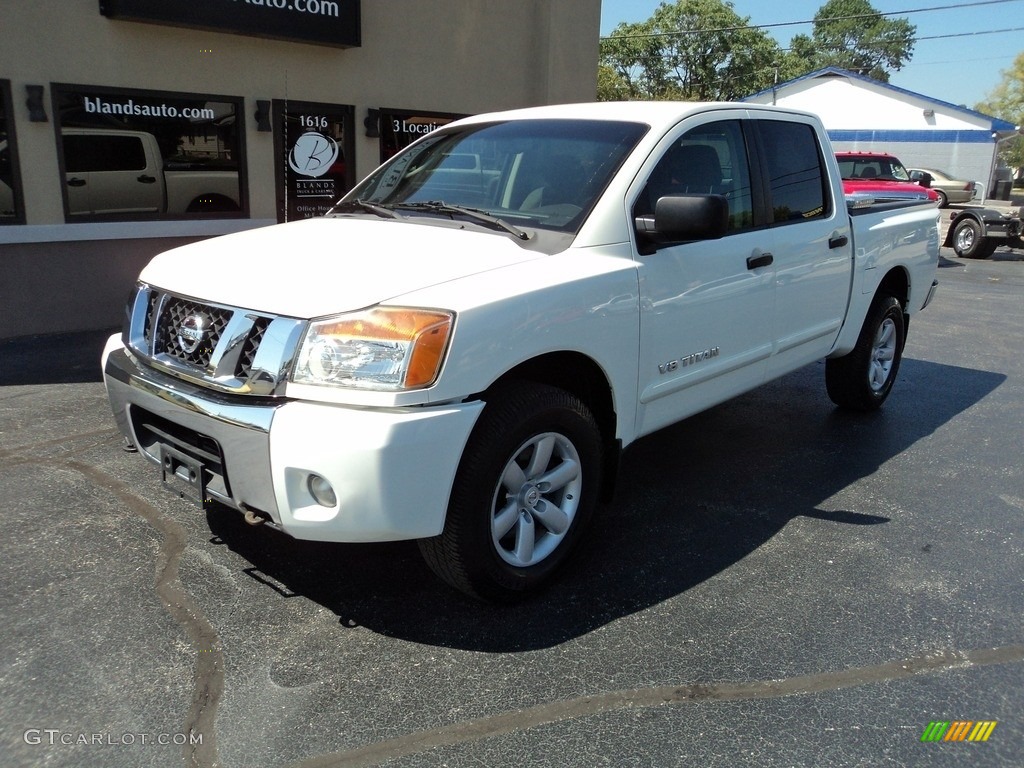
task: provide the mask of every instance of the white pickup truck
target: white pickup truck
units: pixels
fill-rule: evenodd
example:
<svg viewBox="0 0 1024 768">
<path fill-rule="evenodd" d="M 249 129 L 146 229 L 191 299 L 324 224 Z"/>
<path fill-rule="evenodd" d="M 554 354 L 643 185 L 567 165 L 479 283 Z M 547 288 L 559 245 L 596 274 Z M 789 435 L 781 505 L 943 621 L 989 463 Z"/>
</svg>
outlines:
<svg viewBox="0 0 1024 768">
<path fill-rule="evenodd" d="M 187 162 L 165 161 L 155 135 L 140 131 L 90 128 L 65 128 L 61 131 L 68 210 L 70 215 L 221 213 L 241 210 L 238 171 L 198 166 Z"/>
<path fill-rule="evenodd" d="M 939 248 L 938 213 L 933 203 L 846 201 L 835 158 L 818 118 L 809 114 L 747 104 L 605 103 L 541 108 L 479 116 L 450 124 L 409 146 L 359 184 L 327 217 L 212 239 L 160 254 L 145 268 L 128 308 L 124 333 L 111 338 L 104 353 L 105 380 L 117 423 L 130 442 L 161 469 L 165 483 L 199 501 L 215 500 L 296 538 L 340 542 L 417 539 L 432 570 L 458 589 L 485 599 L 512 600 L 542 585 L 563 562 L 614 482 L 620 451 L 640 437 L 824 357 L 828 395 L 841 407 L 868 411 L 882 405 L 896 379 L 909 318 L 932 299 Z"/>
</svg>

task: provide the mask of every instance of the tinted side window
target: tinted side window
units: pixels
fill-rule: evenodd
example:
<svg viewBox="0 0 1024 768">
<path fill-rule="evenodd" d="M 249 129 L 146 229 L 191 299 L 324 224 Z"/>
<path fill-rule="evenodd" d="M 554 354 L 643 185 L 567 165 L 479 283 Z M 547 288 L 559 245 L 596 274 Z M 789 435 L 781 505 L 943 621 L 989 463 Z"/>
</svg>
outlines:
<svg viewBox="0 0 1024 768">
<path fill-rule="evenodd" d="M 706 124 L 688 132 L 673 143 L 656 166 L 634 207 L 634 216 L 652 215 L 658 198 L 667 195 L 690 194 L 716 194 L 725 196 L 729 207 L 729 231 L 739 231 L 753 227 L 753 202 L 747 151 L 740 122 L 731 120 Z"/>
<path fill-rule="evenodd" d="M 99 134 L 95 135 L 64 135 L 63 140 L 66 173 L 80 173 L 98 171 L 125 171 L 144 170 L 146 166 L 145 152 L 141 140 L 135 136 L 118 136 Z"/>
<path fill-rule="evenodd" d="M 812 126 L 801 123 L 765 120 L 758 123 L 771 198 L 771 207 L 775 223 L 784 223 L 824 217 L 830 214 L 825 171 L 816 135 Z"/>
</svg>

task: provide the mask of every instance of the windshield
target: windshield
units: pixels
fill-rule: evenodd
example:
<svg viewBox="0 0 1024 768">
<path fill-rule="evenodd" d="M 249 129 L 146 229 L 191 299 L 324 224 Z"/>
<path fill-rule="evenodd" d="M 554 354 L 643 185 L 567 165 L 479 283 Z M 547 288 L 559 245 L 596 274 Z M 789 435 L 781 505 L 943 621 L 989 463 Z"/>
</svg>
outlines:
<svg viewBox="0 0 1024 768">
<path fill-rule="evenodd" d="M 367 205 L 398 211 L 401 215 L 457 215 L 459 207 L 481 212 L 516 227 L 539 228 L 575 233 L 624 159 L 649 127 L 627 122 L 543 119 L 469 125 L 440 130 L 403 151 L 354 188 L 337 208 L 351 211 L 356 200 L 365 212 Z"/>
<path fill-rule="evenodd" d="M 838 161 L 841 173 L 841 177 L 845 180 L 857 179 L 897 181 L 906 182 L 910 181 L 909 175 L 901 163 L 893 158 L 879 157 L 867 157 L 863 158 L 840 158 Z"/>
</svg>

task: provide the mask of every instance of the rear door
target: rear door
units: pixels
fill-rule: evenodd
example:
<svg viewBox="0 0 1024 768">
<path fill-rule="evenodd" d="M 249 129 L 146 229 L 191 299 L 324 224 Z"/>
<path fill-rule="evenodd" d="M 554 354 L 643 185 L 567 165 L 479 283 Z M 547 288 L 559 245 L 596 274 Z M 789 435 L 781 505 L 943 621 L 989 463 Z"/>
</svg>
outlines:
<svg viewBox="0 0 1024 768">
<path fill-rule="evenodd" d="M 849 219 L 844 202 L 832 200 L 832 188 L 823 150 L 814 126 L 799 116 L 773 115 L 771 119 L 756 119 L 758 155 L 769 201 L 770 231 L 770 249 L 773 256 L 777 296 L 772 331 L 774 347 L 767 373 L 769 378 L 821 358 L 831 350 L 846 314 L 852 275 L 852 249 Z"/>
</svg>

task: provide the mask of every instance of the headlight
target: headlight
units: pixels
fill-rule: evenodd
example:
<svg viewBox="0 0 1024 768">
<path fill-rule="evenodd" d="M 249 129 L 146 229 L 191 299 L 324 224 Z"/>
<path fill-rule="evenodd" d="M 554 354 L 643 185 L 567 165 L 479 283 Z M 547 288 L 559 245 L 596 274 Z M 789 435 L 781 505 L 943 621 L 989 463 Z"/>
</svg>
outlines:
<svg viewBox="0 0 1024 768">
<path fill-rule="evenodd" d="M 403 390 L 427 387 L 435 381 L 439 373 L 454 319 L 453 313 L 438 311 L 404 308 L 379 307 L 312 322 L 301 346 L 293 378 L 296 383 L 388 390 Z"/>
</svg>

